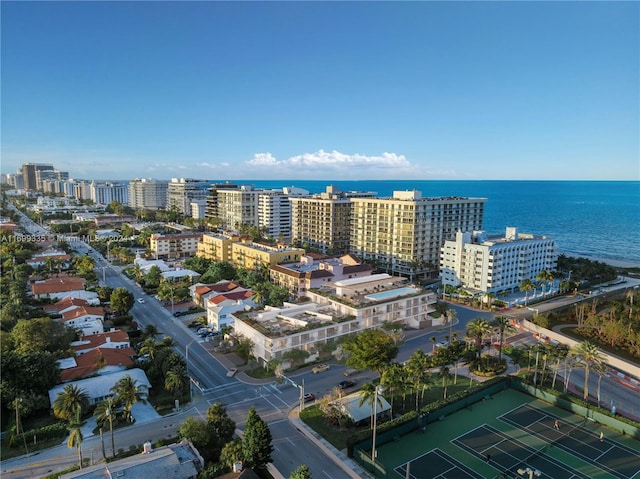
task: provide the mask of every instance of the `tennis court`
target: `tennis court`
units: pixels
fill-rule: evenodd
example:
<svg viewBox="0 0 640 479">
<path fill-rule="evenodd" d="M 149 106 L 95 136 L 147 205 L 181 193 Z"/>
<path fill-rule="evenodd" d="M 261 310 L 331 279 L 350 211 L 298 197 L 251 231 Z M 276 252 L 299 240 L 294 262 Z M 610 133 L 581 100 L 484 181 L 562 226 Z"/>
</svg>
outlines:
<svg viewBox="0 0 640 479">
<path fill-rule="evenodd" d="M 576 425 L 565 421 L 560 418 L 528 404 L 525 404 L 499 417 L 502 421 L 519 428 L 542 439 L 550 444 L 599 467 L 620 479 L 630 479 L 636 476 L 640 476 L 640 453 L 605 437 L 601 439 L 598 433 L 588 429 L 590 423 L 582 421 Z"/>
<path fill-rule="evenodd" d="M 510 388 L 484 398 L 448 415 L 439 417 L 425 426 L 419 421 L 405 435 L 389 432 L 387 437 L 380 437 L 376 451 L 377 468 L 364 467 L 376 477 L 388 479 L 463 479 L 530 478 L 527 469 L 540 473 L 540 479 L 640 479 L 640 442 L 632 437 L 615 433 L 592 422 L 584 422 L 584 418 L 560 409 L 517 390 Z M 371 457 L 371 450 L 367 443 L 361 445 L 364 457 Z M 601 431 L 606 434 L 600 442 Z M 557 418 L 560 427 L 554 427 Z"/>
</svg>

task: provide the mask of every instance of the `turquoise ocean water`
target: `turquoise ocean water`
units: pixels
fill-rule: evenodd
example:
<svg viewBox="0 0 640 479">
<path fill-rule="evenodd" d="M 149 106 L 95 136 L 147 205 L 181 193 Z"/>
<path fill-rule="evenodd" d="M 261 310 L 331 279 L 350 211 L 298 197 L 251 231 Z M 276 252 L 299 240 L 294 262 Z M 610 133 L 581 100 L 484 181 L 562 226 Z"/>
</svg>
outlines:
<svg viewBox="0 0 640 479">
<path fill-rule="evenodd" d="M 448 196 L 488 197 L 485 207 L 484 230 L 491 234 L 504 232 L 505 227 L 514 226 L 527 233 L 544 234 L 554 237 L 561 252 L 570 255 L 640 263 L 640 182 L 634 181 L 433 181 L 426 180 L 354 181 L 229 180 L 239 184 L 249 184 L 259 187 L 280 188 L 284 186 L 295 186 L 316 193 L 323 192 L 328 184 L 336 185 L 342 191 L 356 190 L 377 192 L 379 197 L 390 197 L 395 190 L 420 190 L 425 197 Z"/>
</svg>

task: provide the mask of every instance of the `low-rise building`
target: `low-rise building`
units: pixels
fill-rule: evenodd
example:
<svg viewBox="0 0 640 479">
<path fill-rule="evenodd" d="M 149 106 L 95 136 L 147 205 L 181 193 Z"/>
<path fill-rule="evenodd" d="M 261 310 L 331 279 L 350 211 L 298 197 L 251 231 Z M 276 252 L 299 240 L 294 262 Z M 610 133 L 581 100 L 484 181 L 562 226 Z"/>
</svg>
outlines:
<svg viewBox="0 0 640 479">
<path fill-rule="evenodd" d="M 207 322 L 208 326 L 218 331 L 225 327 L 230 327 L 234 326 L 235 319 L 233 313 L 244 310 L 251 309 L 257 306 L 253 299 L 253 292 L 242 288 L 238 288 L 228 292 L 212 293 L 206 297 L 205 303 Z"/>
<path fill-rule="evenodd" d="M 167 235 L 153 234 L 150 238 L 150 249 L 155 258 L 183 258 L 192 256 L 196 254 L 198 245 L 204 233 L 187 233 L 185 234 L 173 234 Z"/>
<path fill-rule="evenodd" d="M 161 447 L 153 450 L 150 443 L 145 443 L 143 453 L 102 464 L 90 466 L 62 475 L 60 479 L 96 479 L 113 478 L 136 479 L 153 479 L 157 478 L 170 479 L 196 479 L 200 470 L 204 467 L 204 461 L 199 452 L 191 442 L 184 440 L 179 443 Z"/>
<path fill-rule="evenodd" d="M 234 328 L 236 333 L 250 339 L 254 345 L 253 352 L 256 357 L 266 362 L 272 359 L 281 359 L 284 352 L 294 349 L 304 350 L 312 355 L 308 360 L 314 360 L 318 344 L 333 342 L 341 337 L 380 327 L 386 323 L 397 323 L 410 328 L 421 328 L 441 324 L 441 320 L 430 315 L 435 311 L 436 295 L 408 283 L 405 278 L 391 276 L 387 274 L 378 274 L 367 277 L 341 281 L 307 292 L 310 301 L 298 303 L 286 303 L 280 308 L 266 306 L 264 309 L 234 314 L 235 320 Z"/>
<path fill-rule="evenodd" d="M 270 278 L 272 282 L 285 288 L 295 297 L 304 296 L 309 289 L 321 287 L 323 284 L 348 279 L 370 276 L 373 271 L 373 266 L 362 263 L 352 255 L 345 255 L 338 258 L 312 255 L 307 254 L 301 257 L 300 262 L 287 263 L 271 266 L 270 271 Z"/>
<path fill-rule="evenodd" d="M 85 282 L 84 279 L 77 277 L 60 277 L 58 278 L 52 278 L 31 283 L 31 291 L 34 297 L 39 299 L 48 298 L 56 298 L 61 299 L 67 297 L 72 297 L 84 299 L 97 296 L 97 294 L 85 291 L 84 286 Z"/>
<path fill-rule="evenodd" d="M 458 232 L 454 241 L 446 241 L 441 251 L 440 274 L 444 285 L 459 286 L 484 293 L 493 293 L 516 290 L 525 279 L 534 280 L 541 270 L 552 271 L 556 270 L 558 254 L 555 240 L 548 236 L 519 233 L 516 227 L 507 227 L 505 235 L 487 235 L 484 231 Z"/>
</svg>

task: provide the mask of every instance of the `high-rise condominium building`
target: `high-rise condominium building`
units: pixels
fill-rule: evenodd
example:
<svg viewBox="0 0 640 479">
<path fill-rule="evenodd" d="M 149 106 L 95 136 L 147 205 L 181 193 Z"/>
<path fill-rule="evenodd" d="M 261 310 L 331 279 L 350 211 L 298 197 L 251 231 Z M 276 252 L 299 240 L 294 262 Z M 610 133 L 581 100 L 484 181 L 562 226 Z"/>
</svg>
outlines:
<svg viewBox="0 0 640 479">
<path fill-rule="evenodd" d="M 352 200 L 359 198 L 373 198 L 376 194 L 372 192 L 340 192 L 336 186 L 327 186 L 325 192 L 308 197 L 290 197 L 292 208 L 292 237 L 297 243 L 319 251 L 324 254 L 335 254 L 349 252 L 351 229 Z"/>
<path fill-rule="evenodd" d="M 515 227 L 507 227 L 504 235 L 487 235 L 484 231 L 458 232 L 454 240 L 445 241 L 441 251 L 440 271 L 443 285 L 462 286 L 487 293 L 495 293 L 502 291 L 516 290 L 525 279 L 534 280 L 543 269 L 550 272 L 556 270 L 558 254 L 555 240 L 547 236 L 519 233 Z"/>
<path fill-rule="evenodd" d="M 29 190 L 34 191 L 39 189 L 37 181 L 36 172 L 44 171 L 49 170 L 53 172 L 54 168 L 52 164 L 30 163 L 23 163 L 22 168 L 23 181 L 25 190 Z"/>
<path fill-rule="evenodd" d="M 124 205 L 128 205 L 128 184 L 123 182 L 97 181 L 93 180 L 90 185 L 90 199 L 97 204 L 109 205 L 111 202 L 116 201 Z"/>
<path fill-rule="evenodd" d="M 168 182 L 154 179 L 143 179 L 135 179 L 129 183 L 129 206 L 135 209 L 144 209 L 155 210 L 164 209 L 167 204 L 167 198 Z"/>
<path fill-rule="evenodd" d="M 224 183 L 212 183 L 210 186 L 206 201 L 205 213 L 205 217 L 208 222 L 215 223 L 220 221 L 219 211 L 218 204 L 218 190 L 223 189 L 238 189 L 240 186 L 229 182 Z"/>
<path fill-rule="evenodd" d="M 209 181 L 203 180 L 179 178 L 172 178 L 168 185 L 166 209 L 169 210 L 176 208 L 178 212 L 184 216 L 191 216 L 191 202 L 198 200 L 206 200 L 211 185 Z"/>
<path fill-rule="evenodd" d="M 264 190 L 256 190 L 250 185 L 243 185 L 239 187 L 235 187 L 227 188 L 217 187 L 215 193 L 215 208 L 213 218 L 218 218 L 221 227 L 236 230 L 242 225 L 258 226 L 258 196 Z M 212 204 L 212 202 L 208 202 L 208 206 Z"/>
<path fill-rule="evenodd" d="M 266 236 L 274 238 L 280 238 L 284 241 L 290 241 L 291 237 L 291 226 L 292 222 L 291 215 L 292 208 L 291 206 L 290 197 L 295 196 L 302 196 L 310 194 L 307 190 L 293 187 L 286 187 L 281 189 L 267 190 L 262 190 L 258 195 L 258 226 L 264 230 Z"/>
<path fill-rule="evenodd" d="M 420 191 L 395 191 L 392 198 L 352 198 L 352 215 L 350 229 L 351 242 L 350 251 L 365 261 L 373 261 L 381 267 L 394 273 L 410 277 L 435 277 L 440 261 L 440 249 L 446 240 L 453 239 L 457 231 L 472 231 L 482 228 L 485 198 L 443 197 L 423 197 Z"/>
</svg>

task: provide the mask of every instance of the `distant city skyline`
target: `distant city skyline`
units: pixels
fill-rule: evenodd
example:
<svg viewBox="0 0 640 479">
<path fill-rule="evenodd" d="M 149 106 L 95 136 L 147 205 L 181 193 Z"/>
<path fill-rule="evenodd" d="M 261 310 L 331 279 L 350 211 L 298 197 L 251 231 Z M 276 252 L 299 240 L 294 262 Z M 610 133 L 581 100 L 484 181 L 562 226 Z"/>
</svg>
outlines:
<svg viewBox="0 0 640 479">
<path fill-rule="evenodd" d="M 2 124 L 2 173 L 14 173 L 25 162 L 50 163 L 74 178 L 120 180 L 137 178 L 258 179 L 377 180 L 396 179 L 473 180 L 639 180 L 640 174 L 640 4 L 636 2 L 24 2 L 3 1 L 1 8 Z"/>
</svg>

